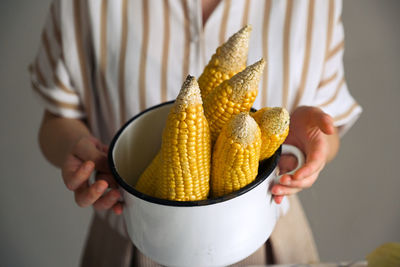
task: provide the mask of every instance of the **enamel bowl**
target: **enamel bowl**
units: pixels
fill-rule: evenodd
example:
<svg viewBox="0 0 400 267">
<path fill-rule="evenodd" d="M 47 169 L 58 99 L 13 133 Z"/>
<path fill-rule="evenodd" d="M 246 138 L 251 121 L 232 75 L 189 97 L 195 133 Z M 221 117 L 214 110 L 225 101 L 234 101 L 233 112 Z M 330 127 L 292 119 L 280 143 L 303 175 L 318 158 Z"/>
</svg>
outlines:
<svg viewBox="0 0 400 267">
<path fill-rule="evenodd" d="M 255 181 L 240 190 L 222 197 L 199 201 L 188 201 L 184 202 L 159 199 L 143 194 L 128 184 L 134 184 L 140 175 L 158 152 L 161 144 L 161 137 L 165 122 L 173 101 L 149 108 L 131 119 L 121 128 L 112 141 L 109 152 L 109 162 L 114 177 L 120 186 L 124 202 L 124 209 L 123 214 L 129 236 L 134 244 L 142 253 L 161 265 L 168 266 L 223 266 L 235 263 L 249 256 L 265 243 L 272 231 L 280 214 L 280 206 L 273 201 L 269 190 L 273 182 L 277 179 L 277 164 L 281 153 L 292 153 L 298 158 L 298 168 L 304 161 L 302 153 L 296 147 L 283 145 L 273 156 L 260 164 L 259 173 Z"/>
</svg>

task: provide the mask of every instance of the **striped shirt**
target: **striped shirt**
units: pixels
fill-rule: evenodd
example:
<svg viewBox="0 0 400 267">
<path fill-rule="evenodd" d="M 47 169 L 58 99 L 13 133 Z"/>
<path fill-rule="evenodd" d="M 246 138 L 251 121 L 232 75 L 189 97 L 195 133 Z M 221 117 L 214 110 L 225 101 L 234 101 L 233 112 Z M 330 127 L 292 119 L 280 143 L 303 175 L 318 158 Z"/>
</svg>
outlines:
<svg viewBox="0 0 400 267">
<path fill-rule="evenodd" d="M 258 108 L 265 106 L 282 106 L 292 111 L 301 104 L 320 107 L 334 118 L 335 125 L 339 127 L 341 135 L 348 129 L 361 113 L 361 108 L 350 94 L 346 85 L 343 65 L 344 33 L 341 17 L 342 2 L 338 0 L 319 1 L 315 0 L 222 0 L 203 26 L 200 0 L 57 0 L 52 3 L 44 29 L 38 54 L 31 66 L 31 73 L 33 90 L 48 111 L 64 117 L 86 119 L 93 134 L 105 143 L 109 143 L 114 134 L 123 123 L 142 110 L 165 101 L 175 99 L 187 74 L 198 77 L 217 47 L 246 24 L 251 24 L 253 28 L 249 47 L 248 64 L 252 64 L 263 57 L 267 62 L 254 106 Z"/>
</svg>

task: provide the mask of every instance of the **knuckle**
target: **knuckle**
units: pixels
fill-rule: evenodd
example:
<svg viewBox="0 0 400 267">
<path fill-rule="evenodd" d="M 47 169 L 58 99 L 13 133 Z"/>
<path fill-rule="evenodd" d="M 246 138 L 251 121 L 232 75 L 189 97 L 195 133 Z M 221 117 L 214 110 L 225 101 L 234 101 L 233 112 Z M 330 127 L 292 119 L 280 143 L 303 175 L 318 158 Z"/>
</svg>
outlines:
<svg viewBox="0 0 400 267">
<path fill-rule="evenodd" d="M 63 180 L 65 185 L 68 190 L 72 191 L 76 190 L 75 189 L 73 182 L 70 180 L 72 180 L 71 177 L 67 176 L 68 175 L 63 175 Z"/>
<path fill-rule="evenodd" d="M 76 181 L 75 183 L 77 177 L 74 175 L 70 173 L 68 174 L 64 174 L 63 177 L 64 182 L 68 190 L 73 191 L 74 191 L 78 188 L 77 187 Z"/>
<path fill-rule="evenodd" d="M 110 207 L 116 203 L 117 199 L 118 198 L 114 195 L 116 194 L 108 194 L 106 199 L 105 204 Z M 111 191 L 110 193 L 112 193 Z"/>
<path fill-rule="evenodd" d="M 90 194 L 90 191 L 85 192 L 77 193 L 75 195 L 75 201 L 78 205 L 78 206 L 83 208 L 92 205 L 94 201 L 93 200 L 94 198 L 92 194 Z"/>
<path fill-rule="evenodd" d="M 104 198 L 104 200 L 102 204 L 104 209 L 109 209 L 113 207 L 118 201 L 118 197 L 119 197 L 118 193 L 115 191 L 110 191 Z"/>
<path fill-rule="evenodd" d="M 110 204 L 108 200 L 104 197 L 102 197 L 102 198 L 95 202 L 94 205 L 93 205 L 96 210 L 103 210 L 108 209 L 113 205 L 111 204 Z"/>
</svg>

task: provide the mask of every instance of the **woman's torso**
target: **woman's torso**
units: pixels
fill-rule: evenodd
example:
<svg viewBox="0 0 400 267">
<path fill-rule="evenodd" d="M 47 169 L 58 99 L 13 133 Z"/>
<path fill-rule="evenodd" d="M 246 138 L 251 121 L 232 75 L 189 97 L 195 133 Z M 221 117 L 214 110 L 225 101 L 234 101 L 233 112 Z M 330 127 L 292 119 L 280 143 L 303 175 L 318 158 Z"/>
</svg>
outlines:
<svg viewBox="0 0 400 267">
<path fill-rule="evenodd" d="M 176 97 L 183 81 L 188 74 L 198 77 L 216 49 L 220 45 L 231 35 L 247 24 L 251 24 L 253 28 L 249 47 L 248 64 L 252 64 L 263 56 L 267 63 L 254 106 L 258 108 L 264 106 L 283 106 L 290 110 L 301 104 L 312 104 L 322 74 L 326 51 L 328 16 L 328 1 L 265 1 L 229 0 L 221 1 L 210 15 L 204 26 L 202 22 L 201 1 L 160 0 L 126 0 L 100 1 L 79 1 L 79 19 L 74 21 L 74 27 L 79 30 L 74 37 L 82 36 L 75 49 L 79 50 L 79 44 L 82 48 L 81 59 L 65 58 L 67 68 L 75 70 L 71 78 L 81 83 L 77 88 L 85 99 L 89 119 L 93 129 L 104 142 L 109 142 L 116 130 L 128 119 L 144 109 Z M 82 60 L 87 67 L 86 73 L 82 73 Z M 71 5 L 76 9 L 72 0 L 63 5 Z"/>
</svg>

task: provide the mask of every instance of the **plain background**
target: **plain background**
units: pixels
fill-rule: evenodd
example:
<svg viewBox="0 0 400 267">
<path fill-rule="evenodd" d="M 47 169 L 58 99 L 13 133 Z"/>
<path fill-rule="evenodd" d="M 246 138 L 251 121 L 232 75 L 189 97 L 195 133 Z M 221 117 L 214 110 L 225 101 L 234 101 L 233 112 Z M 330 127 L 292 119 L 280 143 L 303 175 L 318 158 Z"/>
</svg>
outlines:
<svg viewBox="0 0 400 267">
<path fill-rule="evenodd" d="M 399 25 L 400 1 L 349 0 L 344 3 L 343 18 L 346 36 L 345 65 L 347 81 L 351 92 L 364 109 L 363 114 L 351 130 L 344 136 L 338 157 L 325 169 L 314 186 L 300 194 L 314 232 L 322 261 L 355 260 L 364 259 L 367 254 L 383 243 L 391 241 L 400 241 L 400 177 L 399 173 L 400 99 L 400 36 Z M 91 208 L 81 209 L 74 204 L 73 194 L 64 187 L 60 177 L 60 171 L 49 165 L 40 154 L 37 142 L 37 133 L 43 109 L 32 96 L 27 66 L 33 59 L 40 41 L 40 34 L 50 1 L 0 0 L 0 87 L 0 112 L 1 116 L 0 147 L 1 184 L 0 189 L 0 266 L 55 266 L 64 267 L 77 266 L 91 215 Z"/>
</svg>

